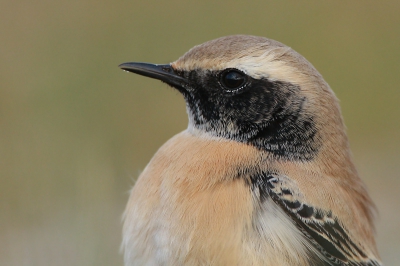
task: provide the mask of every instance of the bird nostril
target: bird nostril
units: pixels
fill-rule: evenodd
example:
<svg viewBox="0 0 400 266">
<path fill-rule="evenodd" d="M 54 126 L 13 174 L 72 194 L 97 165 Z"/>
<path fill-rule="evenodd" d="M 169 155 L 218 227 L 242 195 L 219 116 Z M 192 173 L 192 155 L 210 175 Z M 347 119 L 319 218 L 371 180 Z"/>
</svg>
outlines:
<svg viewBox="0 0 400 266">
<path fill-rule="evenodd" d="M 171 72 L 171 68 L 169 67 L 163 67 L 162 70 L 169 73 Z"/>
</svg>

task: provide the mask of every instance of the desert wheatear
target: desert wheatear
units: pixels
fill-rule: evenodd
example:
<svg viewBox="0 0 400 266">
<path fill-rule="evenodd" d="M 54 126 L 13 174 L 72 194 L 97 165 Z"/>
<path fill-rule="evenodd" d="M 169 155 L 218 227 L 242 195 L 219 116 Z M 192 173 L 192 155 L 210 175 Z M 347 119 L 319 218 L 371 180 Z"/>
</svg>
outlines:
<svg viewBox="0 0 400 266">
<path fill-rule="evenodd" d="M 374 238 L 373 204 L 353 164 L 344 125 L 337 98 L 319 73 L 306 59 L 290 48 L 276 41 L 261 37 L 238 35 L 224 37 L 196 46 L 172 64 L 124 63 L 119 66 L 124 70 L 160 80 L 178 90 L 185 98 L 189 120 L 188 128 L 171 139 L 160 148 L 140 176 L 132 191 L 125 213 L 123 233 L 123 244 L 126 265 L 313 265 L 381 265 Z"/>
</svg>

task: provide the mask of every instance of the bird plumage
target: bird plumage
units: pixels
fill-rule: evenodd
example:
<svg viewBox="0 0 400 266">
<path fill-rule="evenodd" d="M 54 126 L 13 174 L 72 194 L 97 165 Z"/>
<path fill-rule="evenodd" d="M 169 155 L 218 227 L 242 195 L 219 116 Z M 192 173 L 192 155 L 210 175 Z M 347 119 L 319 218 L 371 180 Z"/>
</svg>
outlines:
<svg viewBox="0 0 400 266">
<path fill-rule="evenodd" d="M 261 37 L 237 35 L 220 38 L 195 47 L 170 65 L 154 65 L 138 63 L 121 64 L 122 69 L 161 80 L 179 90 L 185 98 L 189 120 L 188 128 L 174 137 L 161 147 L 144 170 L 133 188 L 124 216 L 123 243 L 126 265 L 380 265 L 374 237 L 374 209 L 373 204 L 353 164 L 340 108 L 335 95 L 319 73 L 307 60 L 290 48 L 278 42 Z"/>
</svg>

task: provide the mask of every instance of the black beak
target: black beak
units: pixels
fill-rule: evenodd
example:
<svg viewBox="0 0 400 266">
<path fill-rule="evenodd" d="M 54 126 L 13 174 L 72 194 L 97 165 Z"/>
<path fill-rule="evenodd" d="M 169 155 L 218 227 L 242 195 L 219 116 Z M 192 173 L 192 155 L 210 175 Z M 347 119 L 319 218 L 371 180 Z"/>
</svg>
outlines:
<svg viewBox="0 0 400 266">
<path fill-rule="evenodd" d="M 161 65 L 146 63 L 133 62 L 124 63 L 119 65 L 119 69 L 120 68 L 126 71 L 131 72 L 148 77 L 160 80 L 172 86 L 182 88 L 186 87 L 187 83 L 187 79 L 178 74 L 178 72 L 173 69 L 170 64 Z"/>
</svg>

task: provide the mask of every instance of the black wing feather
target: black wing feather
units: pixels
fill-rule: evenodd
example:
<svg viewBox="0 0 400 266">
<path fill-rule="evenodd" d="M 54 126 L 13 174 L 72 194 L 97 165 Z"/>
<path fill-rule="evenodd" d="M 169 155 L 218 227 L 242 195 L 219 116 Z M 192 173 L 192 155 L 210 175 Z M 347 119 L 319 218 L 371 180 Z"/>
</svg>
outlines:
<svg viewBox="0 0 400 266">
<path fill-rule="evenodd" d="M 378 261 L 369 259 L 367 255 L 363 252 L 359 246 L 351 240 L 345 227 L 342 226 L 338 219 L 331 211 L 318 208 L 306 204 L 298 200 L 296 196 L 296 192 L 291 189 L 292 186 L 284 185 L 289 178 L 273 174 L 264 174 L 256 178 L 252 178 L 252 183 L 265 193 L 261 197 L 269 197 L 289 216 L 310 242 L 326 259 L 325 265 L 373 266 L 377 266 L 381 265 Z"/>
</svg>

